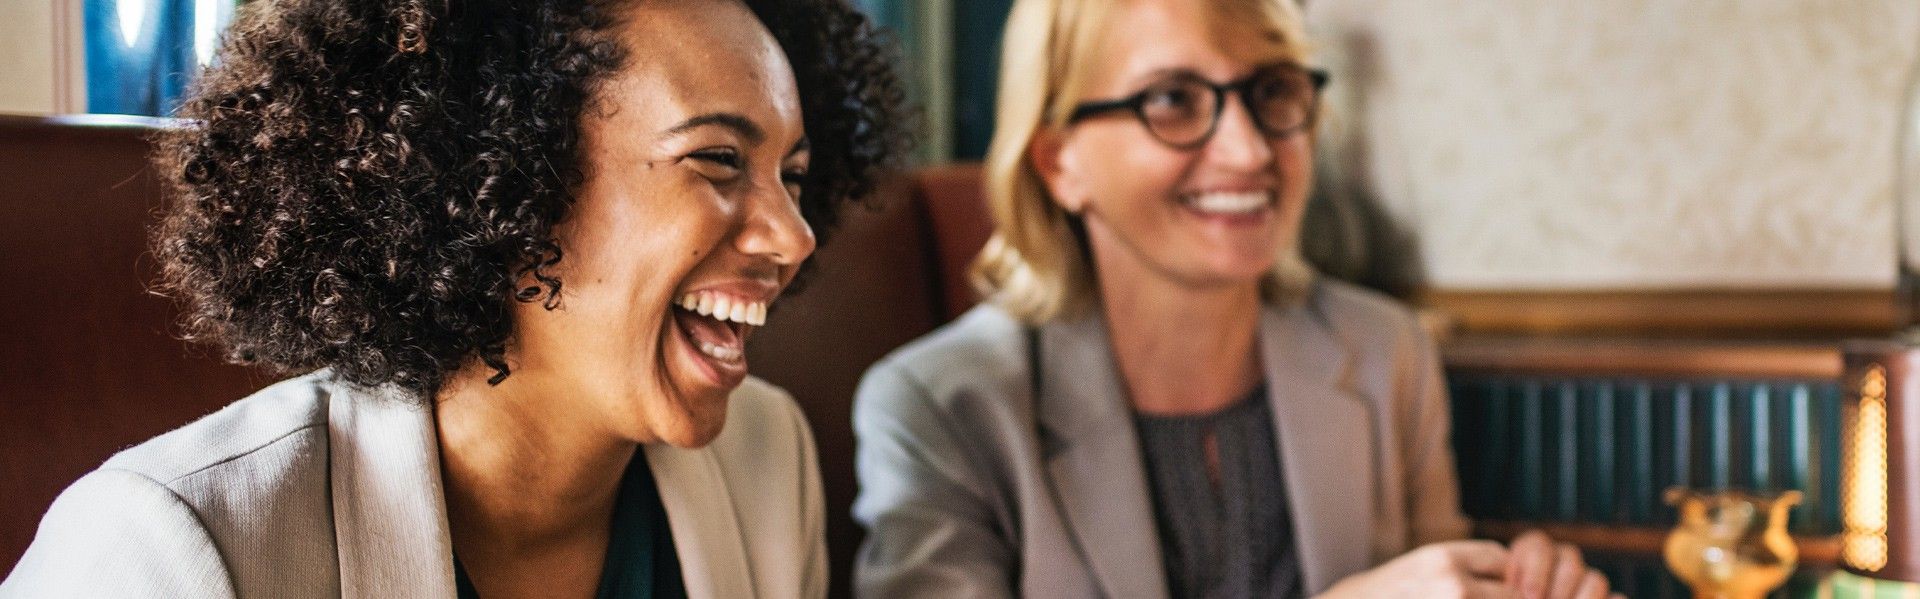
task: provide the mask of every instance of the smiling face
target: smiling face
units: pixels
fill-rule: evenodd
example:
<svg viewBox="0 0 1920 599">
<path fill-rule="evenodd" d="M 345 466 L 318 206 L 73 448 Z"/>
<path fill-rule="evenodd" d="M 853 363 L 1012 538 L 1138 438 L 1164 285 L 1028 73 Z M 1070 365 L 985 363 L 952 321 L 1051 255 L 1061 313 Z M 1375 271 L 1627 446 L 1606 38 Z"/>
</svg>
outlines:
<svg viewBox="0 0 1920 599">
<path fill-rule="evenodd" d="M 1310 132 L 1283 135 L 1263 134 L 1236 91 L 1227 97 L 1211 137 L 1196 147 L 1176 148 L 1155 137 L 1130 110 L 1116 110 L 1083 119 L 1062 130 L 1041 132 L 1031 149 L 1033 162 L 1057 205 L 1084 218 L 1096 265 L 1103 281 L 1146 276 L 1184 288 L 1257 288 L 1261 276 L 1272 270 L 1281 251 L 1294 247 L 1311 177 Z M 1201 4 L 1174 0 L 1135 0 L 1113 11 L 1099 50 L 1088 55 L 1092 62 L 1081 94 L 1088 102 L 1123 98 L 1179 80 L 1196 78 L 1218 84 L 1238 81 L 1269 67 L 1298 61 L 1276 37 L 1234 18 L 1213 18 Z M 1149 103 L 1167 99 L 1149 95 Z"/>
<path fill-rule="evenodd" d="M 585 421 L 635 441 L 698 447 L 710 441 L 724 425 L 727 395 L 745 378 L 744 341 L 815 245 L 796 203 L 808 156 L 794 76 L 778 44 L 747 8 L 735 0 L 665 0 L 636 3 L 617 32 L 630 51 L 625 68 L 602 84 L 595 107 L 582 120 L 582 154 L 586 176 L 567 219 L 554 232 L 565 255 L 553 271 L 563 282 L 560 308 L 548 311 L 538 303 L 515 303 L 516 337 L 508 353 L 514 372 L 503 385 L 519 385 L 568 406 Z"/>
</svg>

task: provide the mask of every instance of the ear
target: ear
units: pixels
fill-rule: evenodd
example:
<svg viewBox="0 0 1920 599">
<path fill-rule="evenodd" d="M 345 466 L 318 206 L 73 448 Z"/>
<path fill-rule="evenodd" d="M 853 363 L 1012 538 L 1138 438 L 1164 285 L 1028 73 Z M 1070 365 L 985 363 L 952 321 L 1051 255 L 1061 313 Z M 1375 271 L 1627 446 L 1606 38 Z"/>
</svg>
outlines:
<svg viewBox="0 0 1920 599">
<path fill-rule="evenodd" d="M 1087 201 L 1085 188 L 1076 169 L 1072 168 L 1073 162 L 1070 149 L 1064 138 L 1064 132 L 1043 127 L 1034 137 L 1029 146 L 1028 157 L 1033 167 L 1045 185 L 1053 202 L 1069 213 L 1080 214 L 1084 209 Z"/>
</svg>

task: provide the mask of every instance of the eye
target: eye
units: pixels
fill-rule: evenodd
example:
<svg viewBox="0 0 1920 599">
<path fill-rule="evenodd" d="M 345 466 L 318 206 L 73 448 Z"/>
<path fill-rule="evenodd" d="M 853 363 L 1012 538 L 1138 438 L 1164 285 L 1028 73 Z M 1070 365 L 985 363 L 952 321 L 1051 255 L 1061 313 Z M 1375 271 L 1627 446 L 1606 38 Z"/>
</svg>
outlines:
<svg viewBox="0 0 1920 599">
<path fill-rule="evenodd" d="M 1166 85 L 1145 90 L 1142 100 L 1144 109 L 1152 110 L 1189 111 L 1196 103 L 1195 91 L 1186 87 L 1175 85 Z"/>
<path fill-rule="evenodd" d="M 1213 109 L 1213 89 L 1200 82 L 1188 80 L 1174 80 L 1151 86 L 1142 92 L 1140 110 L 1150 121 L 1159 124 L 1182 123 L 1201 119 Z"/>
<path fill-rule="evenodd" d="M 698 150 L 688 154 L 687 158 L 692 160 L 694 168 L 704 176 L 711 178 L 724 180 L 736 177 L 744 166 L 743 159 L 740 153 L 731 148 L 718 147 Z"/>
<path fill-rule="evenodd" d="M 802 186 L 807 176 L 807 169 L 799 169 L 786 169 L 781 172 L 781 179 L 787 190 L 791 198 L 797 201 L 801 194 Z"/>
</svg>

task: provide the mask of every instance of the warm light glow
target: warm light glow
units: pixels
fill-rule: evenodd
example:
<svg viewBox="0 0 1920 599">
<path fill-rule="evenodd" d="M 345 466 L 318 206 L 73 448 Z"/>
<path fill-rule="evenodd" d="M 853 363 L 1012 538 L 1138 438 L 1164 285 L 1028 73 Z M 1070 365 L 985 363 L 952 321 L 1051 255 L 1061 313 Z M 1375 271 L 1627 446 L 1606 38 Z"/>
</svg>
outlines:
<svg viewBox="0 0 1920 599">
<path fill-rule="evenodd" d="M 1848 566 L 1866 572 L 1878 571 L 1886 565 L 1888 558 L 1888 505 L 1886 373 L 1882 366 L 1874 365 L 1866 370 L 1859 384 L 1859 399 L 1846 433 L 1846 453 L 1843 457 L 1842 502 L 1844 528 L 1842 557 Z"/>
<path fill-rule="evenodd" d="M 119 29 L 124 45 L 130 48 L 135 46 L 140 37 L 144 24 L 149 0 L 118 0 L 115 5 Z"/>
<path fill-rule="evenodd" d="M 194 50 L 199 65 L 206 65 L 211 61 L 219 28 L 219 5 L 222 0 L 194 0 Z"/>
</svg>

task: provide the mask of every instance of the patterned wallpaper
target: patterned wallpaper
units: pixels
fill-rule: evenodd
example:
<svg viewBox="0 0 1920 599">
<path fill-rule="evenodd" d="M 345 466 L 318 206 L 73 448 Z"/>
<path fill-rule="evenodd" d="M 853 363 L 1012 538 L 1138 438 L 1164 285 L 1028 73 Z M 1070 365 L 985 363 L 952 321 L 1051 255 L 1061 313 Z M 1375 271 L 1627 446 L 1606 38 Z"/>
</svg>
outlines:
<svg viewBox="0 0 1920 599">
<path fill-rule="evenodd" d="M 1307 8 L 1324 63 L 1336 72 L 1322 146 L 1331 187 L 1352 189 L 1341 200 L 1367 202 L 1410 235 L 1419 276 L 1443 289 L 1717 287 L 1890 288 L 1894 271 L 1893 170 L 1897 115 L 1920 42 L 1920 2 L 1908 0 L 1559 0 L 1312 0 Z"/>
</svg>

